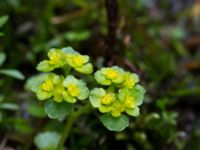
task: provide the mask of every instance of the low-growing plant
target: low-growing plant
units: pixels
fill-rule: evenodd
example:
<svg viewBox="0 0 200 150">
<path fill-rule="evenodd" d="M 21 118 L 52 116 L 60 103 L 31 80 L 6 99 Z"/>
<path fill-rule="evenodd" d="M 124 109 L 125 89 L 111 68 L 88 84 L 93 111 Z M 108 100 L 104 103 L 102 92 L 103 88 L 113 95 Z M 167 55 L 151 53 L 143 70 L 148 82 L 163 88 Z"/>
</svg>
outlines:
<svg viewBox="0 0 200 150">
<path fill-rule="evenodd" d="M 93 66 L 88 55 L 82 55 L 70 47 L 60 49 L 54 48 L 48 52 L 48 60 L 43 60 L 38 65 L 36 69 L 44 73 L 37 76 L 31 79 L 30 83 L 32 86 L 31 90 L 36 94 L 38 100 L 45 101 L 44 107 L 45 111 L 49 118 L 63 120 L 68 114 L 67 122 L 62 135 L 60 136 L 56 135 L 59 139 L 55 145 L 50 147 L 54 149 L 62 149 L 63 146 L 69 134 L 73 124 L 79 116 L 87 112 L 91 112 L 92 109 L 97 109 L 100 113 L 100 120 L 105 127 L 109 130 L 119 132 L 125 129 L 129 124 L 129 116 L 137 117 L 139 114 L 139 106 L 143 103 L 143 99 L 145 91 L 143 87 L 139 83 L 139 78 L 137 74 L 126 71 L 118 66 L 108 67 L 104 67 L 94 73 L 94 77 L 97 83 L 97 87 L 89 89 L 85 79 L 88 75 L 93 73 Z M 40 144 L 39 139 L 45 138 L 47 136 L 54 136 L 56 134 L 49 132 L 47 133 L 40 133 L 34 140 L 39 149 L 50 149 L 49 145 Z M 81 79 L 76 77 L 74 71 L 87 75 Z M 80 102 L 81 106 L 76 104 Z M 50 142 L 53 139 L 49 139 Z"/>
</svg>

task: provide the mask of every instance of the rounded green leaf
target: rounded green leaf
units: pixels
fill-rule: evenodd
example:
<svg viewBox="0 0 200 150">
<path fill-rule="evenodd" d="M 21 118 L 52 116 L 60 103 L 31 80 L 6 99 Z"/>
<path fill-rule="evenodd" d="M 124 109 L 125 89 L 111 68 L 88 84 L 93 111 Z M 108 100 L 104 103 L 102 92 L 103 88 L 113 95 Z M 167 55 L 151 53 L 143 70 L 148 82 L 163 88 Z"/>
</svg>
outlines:
<svg viewBox="0 0 200 150">
<path fill-rule="evenodd" d="M 55 150 L 58 143 L 61 137 L 60 134 L 59 134 L 55 132 L 42 132 L 44 133 L 40 133 L 35 137 L 34 142 L 38 149 L 41 150 Z"/>
<path fill-rule="evenodd" d="M 50 98 L 51 96 L 52 98 L 52 93 L 41 91 L 43 90 L 41 90 L 37 92 L 36 95 L 39 101 L 40 100 L 45 100 Z"/>
<path fill-rule="evenodd" d="M 140 106 L 142 103 L 144 98 L 145 90 L 141 85 L 137 85 L 132 89 L 132 93 L 135 95 L 136 101 L 137 106 Z"/>
<path fill-rule="evenodd" d="M 135 116 L 135 117 L 139 116 L 140 112 L 139 108 L 137 107 L 132 109 L 127 109 L 125 110 L 127 114 L 132 115 L 130 116 Z"/>
<path fill-rule="evenodd" d="M 90 93 L 89 100 L 93 107 L 97 108 L 98 106 L 99 108 L 100 102 L 101 96 L 102 98 L 105 94 L 105 92 L 103 88 L 94 88 Z"/>
<path fill-rule="evenodd" d="M 45 72 L 48 72 L 54 70 L 54 66 L 49 65 L 49 62 L 46 60 L 45 60 L 41 62 L 37 65 L 37 70 Z"/>
<path fill-rule="evenodd" d="M 87 87 L 85 82 L 83 81 L 79 81 L 78 85 L 80 92 L 78 96 L 78 99 L 82 100 L 86 100 L 84 99 L 88 98 L 89 94 L 89 89 Z"/>
<path fill-rule="evenodd" d="M 67 87 L 71 84 L 77 84 L 78 80 L 78 78 L 77 80 L 74 76 L 70 75 L 66 77 L 63 83 L 64 86 Z"/>
<path fill-rule="evenodd" d="M 80 54 L 71 47 L 66 47 L 61 49 L 62 51 L 63 52 L 67 54 Z"/>
<path fill-rule="evenodd" d="M 111 81 L 107 79 L 106 78 L 104 75 L 102 75 L 100 71 L 96 71 L 98 72 L 95 72 L 94 77 L 96 81 L 100 84 L 105 85 L 110 85 L 111 83 Z"/>
<path fill-rule="evenodd" d="M 70 103 L 64 102 L 58 103 L 51 100 L 51 101 L 46 102 L 45 105 L 45 112 L 47 113 L 48 117 L 54 119 L 58 119 L 63 118 L 73 111 L 74 107 L 74 105 Z"/>
<path fill-rule="evenodd" d="M 128 117 L 124 115 L 122 115 L 119 117 L 114 117 L 110 114 L 109 113 L 104 115 L 100 118 L 100 120 L 107 129 L 111 131 L 115 131 L 119 132 L 123 130 L 127 127 L 128 127 L 129 123 Z"/>
<path fill-rule="evenodd" d="M 41 73 L 43 74 L 39 74 L 34 76 L 29 77 L 26 81 L 25 86 L 26 91 L 27 90 L 29 90 L 36 93 L 39 89 L 39 85 L 45 80 L 48 78 L 48 74 L 46 73 Z"/>
<path fill-rule="evenodd" d="M 111 106 L 107 106 L 101 105 L 99 106 L 99 110 L 101 113 L 105 113 L 111 111 L 112 107 Z"/>
<path fill-rule="evenodd" d="M 93 67 L 91 63 L 88 63 L 84 65 L 83 66 L 74 68 L 76 71 L 86 74 L 91 74 L 93 71 Z"/>
<path fill-rule="evenodd" d="M 78 100 L 67 93 L 69 92 L 64 91 L 63 93 L 63 97 L 66 102 L 70 103 L 74 103 Z"/>
</svg>

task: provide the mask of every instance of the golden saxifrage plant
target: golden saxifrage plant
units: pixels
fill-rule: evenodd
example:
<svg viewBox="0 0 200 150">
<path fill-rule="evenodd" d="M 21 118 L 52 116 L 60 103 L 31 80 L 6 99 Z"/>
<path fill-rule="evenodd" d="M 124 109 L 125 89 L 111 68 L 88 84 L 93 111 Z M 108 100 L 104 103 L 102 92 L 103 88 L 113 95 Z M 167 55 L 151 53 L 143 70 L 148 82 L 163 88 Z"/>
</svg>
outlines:
<svg viewBox="0 0 200 150">
<path fill-rule="evenodd" d="M 128 116 L 132 116 L 137 117 L 139 114 L 139 106 L 143 103 L 143 99 L 145 91 L 143 87 L 138 83 L 139 79 L 138 75 L 125 70 L 117 66 L 109 67 L 105 67 L 98 70 L 94 73 L 94 77 L 97 83 L 97 87 L 92 88 L 94 89 L 89 89 L 85 81 L 76 77 L 70 73 L 74 70 L 82 74 L 93 74 L 93 67 L 90 62 L 90 58 L 86 55 L 82 55 L 70 47 L 60 49 L 54 48 L 48 52 L 48 59 L 41 62 L 37 65 L 37 70 L 44 72 L 43 74 L 34 79 L 34 83 L 32 86 L 32 90 L 37 96 L 38 100 L 45 101 L 45 111 L 50 118 L 55 119 L 62 119 L 69 115 L 66 119 L 67 121 L 66 127 L 61 138 L 59 143 L 57 149 L 61 148 L 69 133 L 70 128 L 70 124 L 72 124 L 80 114 L 87 112 L 93 108 L 98 110 L 101 114 L 100 116 L 100 120 L 106 128 L 112 131 L 121 131 L 125 129 L 129 125 L 129 121 Z M 75 104 L 80 101 L 84 101 L 81 106 L 76 108 Z M 54 72 L 59 72 L 59 74 Z"/>
</svg>

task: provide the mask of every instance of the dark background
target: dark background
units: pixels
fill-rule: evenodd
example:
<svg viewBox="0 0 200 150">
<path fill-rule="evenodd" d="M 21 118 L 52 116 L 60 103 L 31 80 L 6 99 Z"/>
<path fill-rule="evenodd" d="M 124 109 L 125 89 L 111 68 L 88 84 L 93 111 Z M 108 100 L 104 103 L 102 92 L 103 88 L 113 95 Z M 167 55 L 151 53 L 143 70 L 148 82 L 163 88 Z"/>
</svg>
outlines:
<svg viewBox="0 0 200 150">
<path fill-rule="evenodd" d="M 200 76 L 200 0 L 102 0 L 0 0 L 0 16 L 7 15 L 10 19 L 0 28 L 0 32 L 5 33 L 0 38 L 0 51 L 6 56 L 6 60 L 0 67 L 0 69 L 15 69 L 21 72 L 25 76 L 25 80 L 18 80 L 2 74 L 0 76 L 0 146 L 4 145 L 7 149 L 36 149 L 33 143 L 33 139 L 36 134 L 46 130 L 62 132 L 63 122 L 49 119 L 44 115 L 43 105 L 36 100 L 36 97 L 24 88 L 27 79 L 38 73 L 35 68 L 38 62 L 46 58 L 47 51 L 53 47 L 60 47 L 70 46 L 84 54 L 90 55 L 92 61 L 96 68 L 103 66 L 119 65 L 125 69 L 136 73 L 140 75 L 141 83 L 147 91 L 145 97 L 144 103 L 141 108 L 141 115 L 136 118 L 131 118 L 130 126 L 124 132 L 116 133 L 106 130 L 97 118 L 98 112 L 91 113 L 90 115 L 82 116 L 71 131 L 70 137 L 66 144 L 69 149 L 124 149 L 131 150 L 138 149 L 151 150 L 155 149 L 166 150 L 180 150 L 184 149 L 189 150 L 200 150 Z M 5 104 L 11 104 L 6 107 Z"/>
</svg>

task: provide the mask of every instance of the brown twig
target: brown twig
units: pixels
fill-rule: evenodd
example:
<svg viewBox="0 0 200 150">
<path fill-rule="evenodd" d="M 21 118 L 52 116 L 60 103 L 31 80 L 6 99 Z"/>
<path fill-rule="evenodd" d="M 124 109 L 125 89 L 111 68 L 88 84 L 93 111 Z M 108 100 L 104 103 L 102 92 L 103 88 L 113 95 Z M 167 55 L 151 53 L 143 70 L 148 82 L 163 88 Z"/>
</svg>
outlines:
<svg viewBox="0 0 200 150">
<path fill-rule="evenodd" d="M 51 18 L 50 22 L 53 24 L 58 25 L 64 23 L 65 23 L 70 20 L 74 19 L 81 16 L 85 14 L 85 11 L 82 9 L 78 9 L 80 10 L 77 10 L 73 12 L 64 14 L 60 16 L 55 16 L 52 18 Z"/>
<path fill-rule="evenodd" d="M 108 64 L 112 65 L 113 62 L 112 62 L 115 56 L 116 55 L 120 52 L 119 51 L 117 47 L 117 35 L 118 19 L 118 0 L 105 0 L 105 4 L 107 15 L 108 30 L 108 34 L 106 40 L 106 60 L 108 63 Z"/>
</svg>

